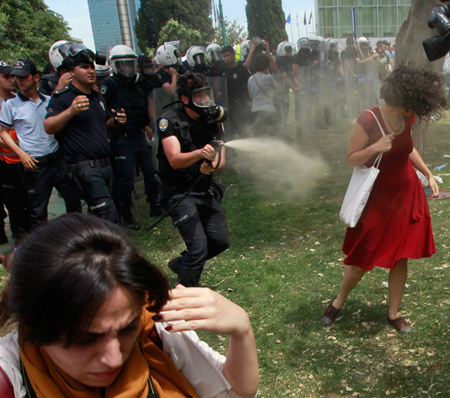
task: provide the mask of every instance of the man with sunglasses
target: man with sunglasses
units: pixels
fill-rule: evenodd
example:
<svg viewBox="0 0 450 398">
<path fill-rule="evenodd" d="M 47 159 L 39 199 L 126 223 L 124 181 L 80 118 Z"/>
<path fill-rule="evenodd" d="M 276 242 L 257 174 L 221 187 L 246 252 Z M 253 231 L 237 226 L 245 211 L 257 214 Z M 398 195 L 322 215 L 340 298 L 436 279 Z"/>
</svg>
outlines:
<svg viewBox="0 0 450 398">
<path fill-rule="evenodd" d="M 65 89 L 55 91 L 48 107 L 45 125 L 46 132 L 51 135 L 55 135 L 60 144 L 67 167 L 72 179 L 77 185 L 89 207 L 89 212 L 99 217 L 118 224 L 119 220 L 115 206 L 111 196 L 113 180 L 112 171 L 110 164 L 110 144 L 107 130 L 126 122 L 126 116 L 123 110 L 112 110 L 113 114 L 108 110 L 101 95 L 94 89 L 96 78 L 94 60 L 96 55 L 82 44 L 76 43 L 69 46 L 64 62 L 64 67 L 73 76 L 70 83 Z"/>
</svg>

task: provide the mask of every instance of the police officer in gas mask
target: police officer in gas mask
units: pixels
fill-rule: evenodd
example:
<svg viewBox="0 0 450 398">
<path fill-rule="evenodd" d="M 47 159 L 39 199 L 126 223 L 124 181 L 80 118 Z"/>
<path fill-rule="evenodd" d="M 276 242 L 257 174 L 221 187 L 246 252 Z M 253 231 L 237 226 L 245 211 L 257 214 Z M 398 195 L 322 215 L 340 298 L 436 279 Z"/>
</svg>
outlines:
<svg viewBox="0 0 450 398">
<path fill-rule="evenodd" d="M 218 143 L 224 140 L 223 128 L 220 122 L 226 120 L 227 110 L 215 104 L 212 87 L 207 86 L 205 75 L 189 72 L 179 77 L 177 84 L 177 92 L 183 107 L 172 109 L 164 113 L 157 123 L 160 142 L 158 150 L 159 168 L 162 185 L 161 198 L 173 219 L 173 225 L 177 227 L 186 245 L 186 250 L 178 257 L 171 260 L 168 265 L 171 270 L 178 274 L 177 283 L 186 286 L 197 286 L 206 261 L 227 249 L 230 244 L 230 233 L 227 225 L 225 212 L 220 204 L 224 191 L 224 186 L 213 177 L 214 173 L 223 169 L 225 165 L 225 148 Z"/>
<path fill-rule="evenodd" d="M 132 230 L 138 230 L 142 227 L 135 219 L 131 210 L 132 204 L 132 192 L 134 188 L 134 180 L 136 165 L 142 170 L 144 179 L 145 191 L 150 208 L 150 216 L 158 216 L 162 214 L 162 209 L 159 203 L 159 183 L 156 170 L 153 164 L 151 151 L 147 144 L 146 135 L 151 139 L 150 119 L 148 107 L 148 97 L 152 87 L 148 79 L 137 72 L 137 55 L 130 47 L 123 45 L 118 45 L 112 48 L 110 55 L 110 63 L 114 74 L 103 81 L 100 89 L 109 109 L 124 109 L 127 115 L 127 122 L 114 131 L 111 138 L 112 152 L 114 159 L 118 183 L 118 212 L 122 220 L 122 224 Z"/>
</svg>

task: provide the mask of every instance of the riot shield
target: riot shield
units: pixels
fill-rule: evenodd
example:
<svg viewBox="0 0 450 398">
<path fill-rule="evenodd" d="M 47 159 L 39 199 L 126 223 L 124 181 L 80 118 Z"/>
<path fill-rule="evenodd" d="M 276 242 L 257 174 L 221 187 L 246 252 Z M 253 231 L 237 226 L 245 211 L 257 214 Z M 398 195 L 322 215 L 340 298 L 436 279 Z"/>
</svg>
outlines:
<svg viewBox="0 0 450 398">
<path fill-rule="evenodd" d="M 222 77 L 207 77 L 207 82 L 209 86 L 213 87 L 214 97 L 216 105 L 219 105 L 229 110 L 228 101 L 227 86 L 227 82 L 225 77 L 221 76 Z"/>
</svg>

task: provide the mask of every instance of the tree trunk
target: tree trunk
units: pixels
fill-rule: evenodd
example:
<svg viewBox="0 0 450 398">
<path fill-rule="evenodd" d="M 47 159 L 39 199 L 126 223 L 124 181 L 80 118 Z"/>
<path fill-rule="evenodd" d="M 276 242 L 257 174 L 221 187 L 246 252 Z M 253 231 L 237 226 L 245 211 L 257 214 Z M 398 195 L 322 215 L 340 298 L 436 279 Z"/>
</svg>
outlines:
<svg viewBox="0 0 450 398">
<path fill-rule="evenodd" d="M 428 70 L 440 73 L 442 70 L 444 58 L 433 62 L 429 62 L 422 45 L 422 41 L 438 33 L 434 30 L 431 30 L 427 24 L 429 18 L 430 12 L 435 5 L 442 4 L 437 0 L 413 0 L 410 12 L 407 19 L 403 24 L 396 38 L 396 47 L 395 64 L 398 65 L 400 61 L 406 64 L 412 60 L 416 65 Z M 415 147 L 423 157 L 429 121 L 424 120 L 415 124 L 413 128 L 413 139 Z"/>
</svg>

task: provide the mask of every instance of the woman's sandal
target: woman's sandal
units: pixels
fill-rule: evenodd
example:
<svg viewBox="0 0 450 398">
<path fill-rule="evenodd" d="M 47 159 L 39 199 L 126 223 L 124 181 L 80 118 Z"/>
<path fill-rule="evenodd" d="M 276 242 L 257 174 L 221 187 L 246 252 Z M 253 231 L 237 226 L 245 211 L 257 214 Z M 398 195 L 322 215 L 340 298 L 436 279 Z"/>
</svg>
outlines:
<svg viewBox="0 0 450 398">
<path fill-rule="evenodd" d="M 388 317 L 387 318 L 388 323 L 392 325 L 396 330 L 398 332 L 404 334 L 409 334 L 412 330 L 410 323 L 405 320 L 402 316 L 399 316 L 399 317 L 393 320 Z"/>
<path fill-rule="evenodd" d="M 332 305 L 337 296 L 336 295 L 331 301 L 325 311 L 323 317 L 323 322 L 325 325 L 329 325 L 335 322 L 335 321 L 340 310 L 336 308 Z"/>
</svg>

